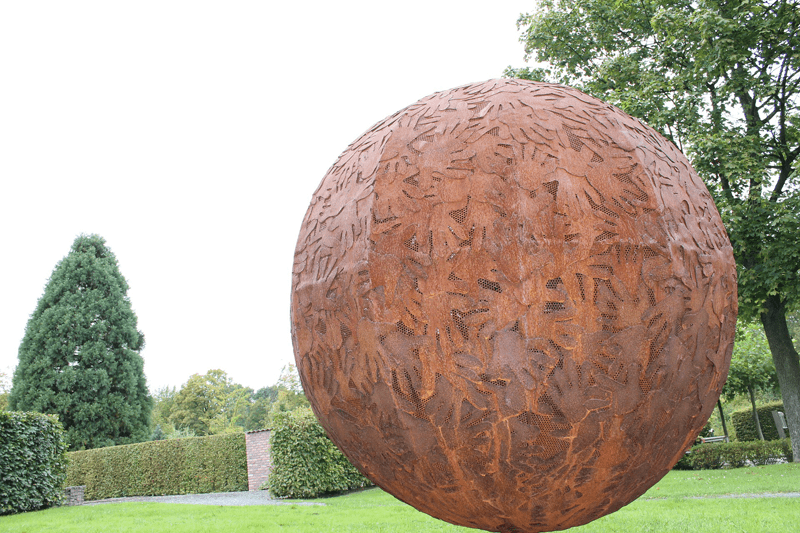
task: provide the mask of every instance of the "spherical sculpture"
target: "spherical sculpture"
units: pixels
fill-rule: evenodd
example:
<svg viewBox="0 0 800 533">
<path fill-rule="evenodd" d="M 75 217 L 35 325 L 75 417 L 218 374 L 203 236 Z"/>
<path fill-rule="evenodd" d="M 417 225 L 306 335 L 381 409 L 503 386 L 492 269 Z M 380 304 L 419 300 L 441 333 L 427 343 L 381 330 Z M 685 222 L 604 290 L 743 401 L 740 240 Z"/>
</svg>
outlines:
<svg viewBox="0 0 800 533">
<path fill-rule="evenodd" d="M 434 94 L 383 120 L 348 147 L 327 174 L 313 197 L 298 239 L 293 277 L 292 329 L 297 365 L 307 397 L 329 436 L 362 472 L 385 490 L 422 511 L 451 523 L 494 531 L 549 531 L 580 525 L 625 506 L 661 478 L 691 444 L 713 410 L 729 366 L 737 308 L 736 277 L 732 249 L 711 196 L 684 156 L 657 132 L 613 107 L 565 86 L 510 80 L 494 80 Z"/>
</svg>

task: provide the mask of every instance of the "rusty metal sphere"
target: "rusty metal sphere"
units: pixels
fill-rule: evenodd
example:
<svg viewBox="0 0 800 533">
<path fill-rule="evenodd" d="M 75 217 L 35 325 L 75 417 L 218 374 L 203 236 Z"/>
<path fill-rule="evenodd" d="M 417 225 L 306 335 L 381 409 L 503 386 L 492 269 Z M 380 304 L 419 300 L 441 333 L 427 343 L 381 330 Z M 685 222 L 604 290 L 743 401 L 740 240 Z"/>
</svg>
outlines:
<svg viewBox="0 0 800 533">
<path fill-rule="evenodd" d="M 299 234 L 293 274 L 292 331 L 297 365 L 306 394 L 327 434 L 360 470 L 383 489 L 420 510 L 451 523 L 494 531 L 549 531 L 583 524 L 625 506 L 661 478 L 689 447 L 712 412 L 728 371 L 737 310 L 736 275 L 731 246 L 711 196 L 684 156 L 657 132 L 613 107 L 568 87 L 515 80 L 492 80 L 430 95 L 379 123 L 348 147 L 324 178 L 313 198 Z"/>
</svg>

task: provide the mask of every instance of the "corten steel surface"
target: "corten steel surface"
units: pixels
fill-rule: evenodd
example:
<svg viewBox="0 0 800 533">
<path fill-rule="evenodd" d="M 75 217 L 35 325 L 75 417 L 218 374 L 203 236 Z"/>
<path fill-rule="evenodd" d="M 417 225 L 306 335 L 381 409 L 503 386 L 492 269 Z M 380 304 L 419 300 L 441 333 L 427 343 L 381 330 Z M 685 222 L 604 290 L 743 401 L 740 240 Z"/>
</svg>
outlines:
<svg viewBox="0 0 800 533">
<path fill-rule="evenodd" d="M 452 523 L 497 531 L 538 531 L 562 529 L 591 521 L 632 501 L 664 475 L 690 445 L 712 411 L 728 370 L 737 310 L 736 276 L 731 247 L 710 195 L 683 155 L 658 133 L 615 108 L 567 87 L 510 80 L 494 80 L 431 95 L 377 124 L 343 152 L 314 194 L 298 239 L 293 276 L 292 329 L 297 364 L 306 394 L 326 431 L 353 463 L 379 486 L 422 511 Z"/>
</svg>

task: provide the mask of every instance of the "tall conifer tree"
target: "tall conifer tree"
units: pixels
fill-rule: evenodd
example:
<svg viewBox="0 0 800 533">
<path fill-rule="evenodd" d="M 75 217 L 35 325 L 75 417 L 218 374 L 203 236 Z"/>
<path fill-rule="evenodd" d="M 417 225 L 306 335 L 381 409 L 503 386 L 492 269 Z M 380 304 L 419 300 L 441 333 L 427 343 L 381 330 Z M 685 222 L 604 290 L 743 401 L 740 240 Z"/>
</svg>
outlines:
<svg viewBox="0 0 800 533">
<path fill-rule="evenodd" d="M 15 371 L 9 400 L 11 409 L 57 414 L 65 428 L 70 449 L 84 449 L 147 440 L 152 403 L 147 389 L 140 352 L 144 345 L 144 334 L 137 329 L 137 320 L 127 296 L 128 284 L 119 271 L 117 260 L 101 236 L 81 235 L 74 242 L 68 255 L 57 264 L 29 321 L 19 351 L 19 362 Z"/>
</svg>

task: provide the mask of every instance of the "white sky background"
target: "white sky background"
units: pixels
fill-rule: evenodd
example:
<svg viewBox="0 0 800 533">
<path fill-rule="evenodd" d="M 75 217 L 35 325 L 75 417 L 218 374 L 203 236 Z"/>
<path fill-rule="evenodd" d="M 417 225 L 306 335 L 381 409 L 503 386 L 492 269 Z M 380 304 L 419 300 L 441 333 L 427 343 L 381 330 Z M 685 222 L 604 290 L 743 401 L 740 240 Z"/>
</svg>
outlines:
<svg viewBox="0 0 800 533">
<path fill-rule="evenodd" d="M 237 382 L 255 389 L 275 383 L 283 366 L 293 361 L 289 314 L 292 259 L 300 224 L 316 187 L 339 154 L 371 125 L 428 94 L 472 82 L 500 77 L 506 65 L 523 66 L 523 49 L 515 23 L 520 13 L 534 9 L 534 0 L 486 1 L 321 2 L 229 1 L 44 2 L 33 0 L 0 4 L 0 280 L 0 371 L 12 373 L 25 326 L 56 263 L 66 255 L 76 235 L 95 232 L 106 239 L 131 287 L 128 294 L 147 342 L 142 354 L 149 387 L 180 386 L 190 375 L 221 367 Z"/>
</svg>

